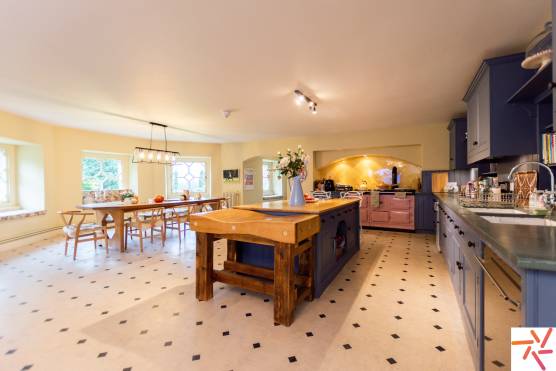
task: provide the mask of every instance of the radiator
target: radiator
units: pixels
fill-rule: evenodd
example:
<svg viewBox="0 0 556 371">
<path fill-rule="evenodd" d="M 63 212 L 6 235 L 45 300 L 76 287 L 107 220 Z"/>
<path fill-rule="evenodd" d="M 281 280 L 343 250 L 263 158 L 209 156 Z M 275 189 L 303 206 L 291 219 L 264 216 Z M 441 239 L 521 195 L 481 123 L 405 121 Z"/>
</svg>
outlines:
<svg viewBox="0 0 556 371">
<path fill-rule="evenodd" d="M 29 238 L 38 236 L 44 234 L 59 230 L 63 228 L 60 226 L 56 227 L 54 227 L 42 230 L 36 231 L 13 237 L 5 239 L 0 240 L 0 245 L 11 243 Z"/>
</svg>

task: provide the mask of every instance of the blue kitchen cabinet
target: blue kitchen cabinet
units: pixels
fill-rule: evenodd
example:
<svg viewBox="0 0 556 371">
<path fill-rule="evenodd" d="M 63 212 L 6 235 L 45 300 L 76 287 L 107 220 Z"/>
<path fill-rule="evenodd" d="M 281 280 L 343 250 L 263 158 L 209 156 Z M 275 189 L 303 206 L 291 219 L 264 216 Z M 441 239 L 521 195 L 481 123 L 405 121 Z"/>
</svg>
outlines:
<svg viewBox="0 0 556 371">
<path fill-rule="evenodd" d="M 434 197 L 431 193 L 415 193 L 415 227 L 416 231 L 433 233 L 436 227 L 435 224 Z"/>
<path fill-rule="evenodd" d="M 440 246 L 445 258 L 449 274 L 464 321 L 469 346 L 472 353 L 476 370 L 481 369 L 482 351 L 482 302 L 483 298 L 482 285 L 482 271 L 474 256 L 481 256 L 481 245 L 480 240 L 461 219 L 450 210 L 440 206 L 439 211 L 440 228 L 438 229 Z"/>
<path fill-rule="evenodd" d="M 452 119 L 448 127 L 450 142 L 450 156 L 449 161 L 450 170 L 462 170 L 470 168 L 467 163 L 467 118 L 455 118 L 457 119 Z"/>
<path fill-rule="evenodd" d="M 509 104 L 508 99 L 528 80 L 533 76 L 534 71 L 522 69 L 520 64 L 524 58 L 523 53 L 484 60 L 474 78 L 464 97 L 467 107 L 467 163 L 471 164 L 481 160 L 509 156 L 537 153 L 537 145 L 535 125 L 534 108 L 532 104 Z"/>
</svg>

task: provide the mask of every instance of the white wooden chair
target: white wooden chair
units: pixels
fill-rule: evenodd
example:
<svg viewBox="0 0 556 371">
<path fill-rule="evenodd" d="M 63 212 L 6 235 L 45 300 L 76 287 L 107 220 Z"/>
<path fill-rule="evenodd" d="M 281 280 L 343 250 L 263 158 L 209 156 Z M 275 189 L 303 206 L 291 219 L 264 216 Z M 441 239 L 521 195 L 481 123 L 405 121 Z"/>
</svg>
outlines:
<svg viewBox="0 0 556 371">
<path fill-rule="evenodd" d="M 343 198 L 353 199 L 357 199 L 362 200 L 363 198 L 363 194 L 362 192 L 354 191 L 348 191 L 341 194 L 342 199 Z"/>
<path fill-rule="evenodd" d="M 93 216 L 95 213 L 89 213 L 76 210 L 70 211 L 59 211 L 58 213 L 61 217 L 64 223 L 63 230 L 65 237 L 65 250 L 64 254 L 67 255 L 69 241 L 74 240 L 74 247 L 73 258 L 75 261 L 76 257 L 78 244 L 81 242 L 94 241 L 95 251 L 97 247 L 97 241 L 100 239 L 104 239 L 104 243 L 106 248 L 106 252 L 108 255 L 108 237 L 106 227 L 93 223 L 84 223 L 87 216 Z M 76 222 L 73 221 L 75 217 Z"/>
<path fill-rule="evenodd" d="M 331 192 L 321 191 L 312 191 L 311 193 L 314 198 L 317 199 L 330 199 L 331 197 Z"/>
</svg>

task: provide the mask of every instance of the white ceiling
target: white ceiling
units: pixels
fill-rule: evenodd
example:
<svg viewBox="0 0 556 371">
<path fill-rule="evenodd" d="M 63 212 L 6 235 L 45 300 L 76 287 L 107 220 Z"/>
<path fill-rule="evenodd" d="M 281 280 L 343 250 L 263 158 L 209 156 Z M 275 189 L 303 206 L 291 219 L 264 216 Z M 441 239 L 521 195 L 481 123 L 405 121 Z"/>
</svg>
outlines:
<svg viewBox="0 0 556 371">
<path fill-rule="evenodd" d="M 520 51 L 550 17 L 550 0 L 409 0 L 387 1 L 357 0 L 165 0 L 129 0 L 49 1 L 3 0 L 0 5 L 0 108 L 60 125 L 138 136 L 148 135 L 148 130 L 135 122 L 96 112 L 108 112 L 170 124 L 196 133 L 170 131 L 170 139 L 223 142 L 308 134 L 366 130 L 379 127 L 447 122 L 453 115 L 465 112 L 461 99 L 482 58 Z M 292 91 L 298 87 L 318 103 L 319 112 L 316 116 L 294 105 Z M 223 119 L 222 109 L 234 109 L 230 118 Z"/>
</svg>

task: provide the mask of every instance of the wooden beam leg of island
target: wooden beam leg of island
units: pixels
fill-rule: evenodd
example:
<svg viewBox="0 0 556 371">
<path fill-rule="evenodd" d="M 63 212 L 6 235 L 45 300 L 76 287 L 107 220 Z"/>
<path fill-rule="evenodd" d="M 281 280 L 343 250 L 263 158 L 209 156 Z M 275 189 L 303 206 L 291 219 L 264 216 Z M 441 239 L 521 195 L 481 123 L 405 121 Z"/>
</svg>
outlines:
<svg viewBox="0 0 556 371">
<path fill-rule="evenodd" d="M 210 300 L 213 296 L 213 244 L 214 238 L 212 234 L 202 233 L 197 232 L 196 235 L 196 298 L 201 301 Z"/>
<path fill-rule="evenodd" d="M 228 239 L 227 242 L 227 260 L 229 261 L 236 262 L 237 258 L 236 243 L 236 241 Z"/>
<path fill-rule="evenodd" d="M 274 318 L 275 322 L 289 327 L 293 321 L 293 313 L 295 308 L 296 298 L 294 279 L 294 248 L 291 244 L 277 243 L 274 248 Z"/>
</svg>

